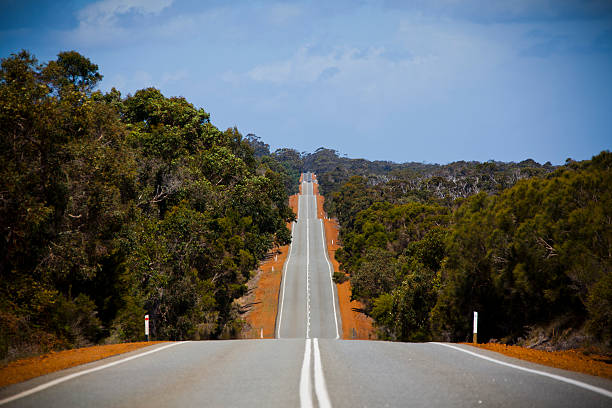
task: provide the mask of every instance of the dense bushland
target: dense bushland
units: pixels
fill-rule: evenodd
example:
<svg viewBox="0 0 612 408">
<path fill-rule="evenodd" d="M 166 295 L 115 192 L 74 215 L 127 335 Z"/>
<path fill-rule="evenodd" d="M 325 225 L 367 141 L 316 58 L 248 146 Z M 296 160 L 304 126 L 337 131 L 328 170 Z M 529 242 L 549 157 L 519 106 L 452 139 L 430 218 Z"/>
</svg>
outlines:
<svg viewBox="0 0 612 408">
<path fill-rule="evenodd" d="M 471 166 L 471 178 L 491 181 L 482 191 L 456 189 L 466 180 L 443 178 L 436 180 L 394 177 L 386 182 L 372 183 L 370 178 L 354 176 L 329 195 L 334 199 L 331 209 L 340 221 L 343 247 L 337 254 L 342 268 L 350 274 L 354 298 L 362 300 L 385 338 L 408 341 L 436 339 L 463 341 L 471 339 L 472 311 L 480 311 L 479 338 L 483 340 L 494 338 L 512 342 L 527 334 L 530 327 L 554 322 L 565 331 L 585 328 L 590 341 L 610 346 L 612 338 L 612 154 L 603 152 L 589 161 L 568 163 L 552 172 L 551 166 L 528 166 L 524 177 L 507 178 L 508 171 L 490 174 L 490 164 Z M 510 169 L 510 175 L 521 175 Z M 319 181 L 331 176 L 321 175 Z"/>
<path fill-rule="evenodd" d="M 337 253 L 342 269 L 350 274 L 354 298 L 361 300 L 376 323 L 383 338 L 410 341 L 433 339 L 470 340 L 473 310 L 480 311 L 480 340 L 493 338 L 513 343 L 546 329 L 537 342 L 546 341 L 553 347 L 567 347 L 592 343 L 611 347 L 612 299 L 610 264 L 611 245 L 610 210 L 610 153 L 603 152 L 592 160 L 579 163 L 569 160 L 565 166 L 541 165 L 530 159 L 517 163 L 460 161 L 444 165 L 417 163 L 397 163 L 340 157 L 335 150 L 321 148 L 312 153 L 300 153 L 291 149 L 283 149 L 271 154 L 286 167 L 316 172 L 327 211 L 339 220 L 344 248 Z"/>
<path fill-rule="evenodd" d="M 250 144 L 234 128 L 223 132 L 210 124 L 210 115 L 181 98 L 168 98 L 152 87 L 123 98 L 115 89 L 105 94 L 94 90 L 101 77 L 97 65 L 74 51 L 60 53 L 57 59 L 41 65 L 30 53 L 23 51 L 2 60 L 0 71 L 0 308 L 0 359 L 18 354 L 106 341 L 143 339 L 143 314 L 150 314 L 153 339 L 182 339 L 232 337 L 240 322 L 232 301 L 243 294 L 248 276 L 271 247 L 291 241 L 286 222 L 295 217 L 288 206 L 286 185 L 291 176 L 273 157 L 258 160 Z"/>
</svg>

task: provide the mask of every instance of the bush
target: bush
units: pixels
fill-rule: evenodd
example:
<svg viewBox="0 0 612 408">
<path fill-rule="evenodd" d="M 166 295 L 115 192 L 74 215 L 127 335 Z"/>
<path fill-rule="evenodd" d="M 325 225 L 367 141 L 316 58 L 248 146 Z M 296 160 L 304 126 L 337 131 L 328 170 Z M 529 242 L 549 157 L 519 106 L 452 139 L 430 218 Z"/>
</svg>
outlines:
<svg viewBox="0 0 612 408">
<path fill-rule="evenodd" d="M 341 284 L 348 280 L 349 276 L 342 272 L 334 272 L 333 275 L 333 279 L 334 283 L 339 284 Z"/>
<path fill-rule="evenodd" d="M 605 342 L 607 346 L 612 346 L 612 274 L 607 274 L 592 288 L 587 302 L 587 306 L 590 316 L 588 323 L 589 330 L 601 340 Z"/>
</svg>

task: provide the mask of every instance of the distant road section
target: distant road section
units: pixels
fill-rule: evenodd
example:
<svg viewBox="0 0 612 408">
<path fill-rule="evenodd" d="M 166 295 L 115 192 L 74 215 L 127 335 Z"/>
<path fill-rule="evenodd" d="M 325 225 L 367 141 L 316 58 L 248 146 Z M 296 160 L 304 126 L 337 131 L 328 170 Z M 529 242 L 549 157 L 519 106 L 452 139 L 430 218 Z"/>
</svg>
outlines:
<svg viewBox="0 0 612 408">
<path fill-rule="evenodd" d="M 313 193 L 312 177 L 310 173 L 303 174 L 302 193 L 299 197 L 298 208 L 298 218 L 293 230 L 293 240 L 288 258 L 284 268 L 279 299 L 279 310 L 277 318 L 277 338 L 330 338 L 335 339 L 341 336 L 341 325 L 336 287 L 333 283 L 329 264 L 326 258 L 326 249 L 324 243 L 323 227 L 321 220 L 317 218 L 317 201 Z"/>
</svg>

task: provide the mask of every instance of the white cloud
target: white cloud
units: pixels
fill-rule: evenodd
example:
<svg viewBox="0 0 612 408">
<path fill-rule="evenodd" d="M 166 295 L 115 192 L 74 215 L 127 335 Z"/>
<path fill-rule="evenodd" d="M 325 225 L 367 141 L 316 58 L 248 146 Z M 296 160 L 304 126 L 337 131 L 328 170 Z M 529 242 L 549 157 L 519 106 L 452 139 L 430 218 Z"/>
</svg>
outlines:
<svg viewBox="0 0 612 408">
<path fill-rule="evenodd" d="M 58 33 L 61 39 L 72 46 L 98 46 L 123 44 L 146 38 L 152 29 L 148 27 L 144 30 L 130 26 L 119 24 L 119 17 L 128 14 L 144 16 L 157 15 L 172 4 L 174 0 L 103 0 L 87 6 L 77 12 L 78 26 L 72 30 Z M 157 25 L 154 29 L 160 29 Z"/>
<path fill-rule="evenodd" d="M 81 25 L 104 25 L 113 24 L 118 15 L 125 14 L 132 12 L 144 15 L 149 14 L 158 14 L 173 3 L 173 0 L 103 0 L 89 5 L 79 11 L 77 15 Z"/>
<path fill-rule="evenodd" d="M 341 69 L 342 62 L 350 59 L 355 52 L 354 50 L 346 51 L 339 55 L 335 53 L 324 55 L 309 55 L 307 47 L 301 47 L 293 57 L 288 60 L 257 66 L 247 72 L 246 76 L 255 81 L 268 82 L 279 84 L 290 82 L 302 82 L 311 83 L 319 79 L 322 73 L 331 68 L 335 68 L 337 74 Z"/>
</svg>

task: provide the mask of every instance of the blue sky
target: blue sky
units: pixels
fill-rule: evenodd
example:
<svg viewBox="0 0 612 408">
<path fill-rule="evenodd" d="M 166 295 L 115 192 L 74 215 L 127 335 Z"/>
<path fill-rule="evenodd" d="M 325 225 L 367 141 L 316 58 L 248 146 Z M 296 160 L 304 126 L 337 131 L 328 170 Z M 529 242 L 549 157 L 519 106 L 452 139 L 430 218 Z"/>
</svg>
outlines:
<svg viewBox="0 0 612 408">
<path fill-rule="evenodd" d="M 292 1 L 286 2 L 248 1 L 142 0 L 62 1 L 0 0 L 0 55 L 4 57 L 25 47 L 43 62 L 53 59 L 59 51 L 75 49 L 99 65 L 104 78 L 99 88 L 107 90 L 114 86 L 124 94 L 153 85 L 167 96 L 182 96 L 211 113 L 212 122 L 221 129 L 236 126 L 243 134 L 255 133 L 272 146 L 312 151 L 321 146 L 336 149 L 347 156 L 373 159 L 446 163 L 457 160 L 548 161 L 559 164 L 569 157 L 580 161 L 612 147 L 612 0 L 536 0 Z"/>
</svg>

